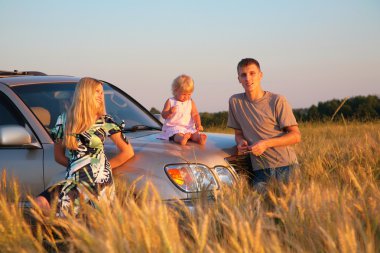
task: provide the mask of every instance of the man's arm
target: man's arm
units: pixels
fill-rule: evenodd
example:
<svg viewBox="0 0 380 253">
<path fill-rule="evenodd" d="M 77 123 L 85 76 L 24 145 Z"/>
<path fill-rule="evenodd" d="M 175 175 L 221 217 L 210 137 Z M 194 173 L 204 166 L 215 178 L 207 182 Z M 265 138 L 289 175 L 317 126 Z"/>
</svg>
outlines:
<svg viewBox="0 0 380 253">
<path fill-rule="evenodd" d="M 237 145 L 238 153 L 243 153 L 248 151 L 248 143 L 244 136 L 242 131 L 237 129 L 234 129 L 235 133 L 235 140 Z"/>
<path fill-rule="evenodd" d="M 279 137 L 276 137 L 264 140 L 261 140 L 248 147 L 248 151 L 250 149 L 255 156 L 259 156 L 266 151 L 266 149 L 273 147 L 286 146 L 295 144 L 300 142 L 301 140 L 301 134 L 297 125 L 293 125 L 295 126 L 289 126 L 284 128 L 285 134 Z M 235 138 L 236 140 L 236 136 L 235 134 Z"/>
</svg>

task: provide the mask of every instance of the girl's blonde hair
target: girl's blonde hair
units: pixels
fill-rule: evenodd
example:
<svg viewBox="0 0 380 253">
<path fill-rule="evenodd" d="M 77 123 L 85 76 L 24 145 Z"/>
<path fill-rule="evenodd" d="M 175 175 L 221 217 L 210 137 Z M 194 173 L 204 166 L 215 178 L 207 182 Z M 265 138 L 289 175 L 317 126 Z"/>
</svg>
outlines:
<svg viewBox="0 0 380 253">
<path fill-rule="evenodd" d="M 173 95 L 176 95 L 178 91 L 179 92 L 191 92 L 191 94 L 194 90 L 194 82 L 192 78 L 190 76 L 182 74 L 173 80 L 172 87 L 172 91 Z"/>
<path fill-rule="evenodd" d="M 67 118 L 65 128 L 64 145 L 69 149 L 74 150 L 78 149 L 76 138 L 76 134 L 82 133 L 90 128 L 96 121 L 99 115 L 104 115 L 105 113 L 104 96 L 103 99 L 103 104 L 99 106 L 95 95 L 97 86 L 103 84 L 100 81 L 89 77 L 85 77 L 80 79 L 76 86 L 74 94 L 73 101 L 67 113 Z"/>
</svg>

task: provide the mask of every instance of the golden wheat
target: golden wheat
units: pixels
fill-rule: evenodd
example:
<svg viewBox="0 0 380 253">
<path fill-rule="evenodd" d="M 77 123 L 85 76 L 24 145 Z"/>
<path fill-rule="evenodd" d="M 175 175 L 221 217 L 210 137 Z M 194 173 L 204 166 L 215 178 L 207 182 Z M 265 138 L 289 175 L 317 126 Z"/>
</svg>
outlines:
<svg viewBox="0 0 380 253">
<path fill-rule="evenodd" d="M 128 186 L 117 180 L 117 199 L 112 206 L 97 202 L 97 209 L 84 205 L 80 217 L 55 218 L 53 209 L 51 216 L 44 216 L 38 208 L 31 209 L 30 214 L 33 218 L 33 223 L 28 222 L 24 215 L 27 210 L 22 210 L 16 205 L 19 196 L 17 183 L 6 184 L 4 179 L 0 184 L 0 252 L 199 252 L 380 252 L 380 123 L 347 123 L 342 124 L 333 123 L 321 124 L 301 124 L 303 142 L 295 147 L 301 166 L 293 176 L 290 184 L 284 185 L 273 182 L 269 183 L 267 194 L 258 194 L 242 179 L 231 188 L 225 187 L 215 193 L 215 202 L 210 205 L 203 199 L 194 202 L 194 212 L 190 212 L 180 201 L 172 208 L 160 201 L 158 195 L 153 186 L 149 185 L 135 197 L 133 185 Z"/>
</svg>

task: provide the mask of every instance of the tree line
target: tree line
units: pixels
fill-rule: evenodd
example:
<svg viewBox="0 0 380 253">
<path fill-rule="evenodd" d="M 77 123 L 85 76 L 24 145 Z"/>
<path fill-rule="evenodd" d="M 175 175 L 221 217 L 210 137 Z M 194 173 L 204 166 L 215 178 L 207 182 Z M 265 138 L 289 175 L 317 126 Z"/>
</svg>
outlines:
<svg viewBox="0 0 380 253">
<path fill-rule="evenodd" d="M 335 99 L 324 102 L 319 102 L 318 105 L 312 105 L 311 107 L 304 109 L 295 109 L 293 110 L 297 120 L 301 122 L 306 121 L 320 121 L 343 120 L 341 119 L 347 120 L 370 121 L 380 119 L 380 98 L 375 95 L 370 95 L 366 96 L 357 96 L 349 98 L 343 99 Z"/>
<path fill-rule="evenodd" d="M 293 109 L 294 114 L 298 122 L 321 122 L 343 120 L 371 121 L 380 119 L 380 98 L 376 95 L 369 95 L 367 96 L 358 96 L 342 99 L 335 99 L 319 103 L 308 108 Z M 200 113 L 202 124 L 205 128 L 214 127 L 227 127 L 228 111 L 223 111 L 221 112 L 212 113 L 204 112 Z M 154 106 L 150 111 L 153 113 L 161 113 Z"/>
</svg>

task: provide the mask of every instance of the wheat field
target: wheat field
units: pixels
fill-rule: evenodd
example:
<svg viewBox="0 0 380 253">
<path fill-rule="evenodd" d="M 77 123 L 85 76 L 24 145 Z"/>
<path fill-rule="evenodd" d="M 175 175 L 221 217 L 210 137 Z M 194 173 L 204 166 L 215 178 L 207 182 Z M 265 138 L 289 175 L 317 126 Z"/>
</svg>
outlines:
<svg viewBox="0 0 380 253">
<path fill-rule="evenodd" d="M 64 219 L 55 219 L 54 210 L 47 217 L 37 208 L 23 210 L 16 204 L 19 197 L 17 182 L 5 182 L 4 177 L 0 184 L 0 252 L 202 252 L 374 252 L 380 252 L 380 122 L 358 123 L 344 123 L 302 124 L 300 128 L 302 133 L 302 142 L 295 147 L 301 165 L 288 185 L 281 185 L 275 182 L 269 183 L 267 194 L 257 194 L 243 179 L 230 188 L 225 188 L 215 194 L 215 202 L 208 206 L 205 199 L 194 201 L 196 211 L 192 213 L 179 203 L 173 209 L 160 201 L 153 187 L 149 185 L 135 197 L 133 185 L 126 185 L 117 180 L 117 199 L 112 207 L 99 202 L 97 210 L 84 205 L 81 216 L 76 218 L 68 216 Z M 227 131 L 223 129 L 210 129 L 214 131 Z"/>
</svg>

